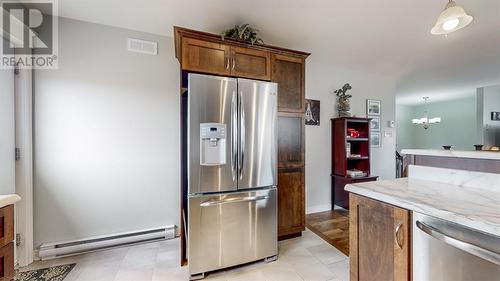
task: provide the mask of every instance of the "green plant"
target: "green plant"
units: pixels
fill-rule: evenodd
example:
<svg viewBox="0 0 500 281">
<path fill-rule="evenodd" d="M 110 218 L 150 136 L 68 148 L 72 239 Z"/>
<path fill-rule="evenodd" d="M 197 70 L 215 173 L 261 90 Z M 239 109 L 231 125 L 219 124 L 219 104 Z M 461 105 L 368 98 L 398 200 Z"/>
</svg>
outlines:
<svg viewBox="0 0 500 281">
<path fill-rule="evenodd" d="M 346 94 L 347 91 L 352 89 L 352 88 L 349 83 L 346 83 L 343 87 L 339 89 L 334 91 L 334 92 L 339 99 L 340 100 L 347 100 L 353 96 L 349 94 Z"/>
<path fill-rule="evenodd" d="M 262 39 L 257 36 L 257 34 L 258 30 L 248 25 L 250 24 L 244 24 L 240 25 L 236 25 L 232 28 L 221 32 L 222 41 L 226 37 L 234 39 L 241 40 L 248 42 L 252 44 L 262 44 L 264 43 Z"/>
<path fill-rule="evenodd" d="M 351 115 L 349 111 L 350 111 L 350 101 L 349 99 L 353 96 L 349 94 L 347 94 L 347 91 L 352 89 L 353 88 L 347 82 L 343 87 L 339 89 L 334 91 L 337 97 L 337 109 L 340 117 L 349 116 Z"/>
</svg>

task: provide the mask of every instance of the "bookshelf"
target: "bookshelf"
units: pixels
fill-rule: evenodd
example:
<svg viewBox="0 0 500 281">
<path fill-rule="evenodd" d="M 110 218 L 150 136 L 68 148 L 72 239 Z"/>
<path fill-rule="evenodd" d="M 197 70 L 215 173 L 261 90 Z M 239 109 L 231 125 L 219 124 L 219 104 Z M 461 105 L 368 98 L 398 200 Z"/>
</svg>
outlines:
<svg viewBox="0 0 500 281">
<path fill-rule="evenodd" d="M 332 210 L 335 205 L 348 209 L 349 207 L 349 198 L 348 193 L 344 189 L 346 184 L 361 182 L 373 181 L 379 178 L 370 174 L 371 167 L 370 144 L 370 118 L 344 117 L 331 119 L 332 127 Z M 363 174 L 358 176 L 353 176 L 349 175 L 355 171 Z"/>
</svg>

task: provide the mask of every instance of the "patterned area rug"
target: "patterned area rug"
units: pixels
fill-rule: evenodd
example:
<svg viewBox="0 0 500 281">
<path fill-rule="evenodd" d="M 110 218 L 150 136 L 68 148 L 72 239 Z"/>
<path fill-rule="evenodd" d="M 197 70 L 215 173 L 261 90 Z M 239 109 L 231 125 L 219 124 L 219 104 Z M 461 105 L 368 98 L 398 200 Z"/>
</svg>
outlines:
<svg viewBox="0 0 500 281">
<path fill-rule="evenodd" d="M 23 272 L 19 272 L 14 280 L 17 281 L 62 281 L 76 265 L 74 262 L 73 264 L 69 264 L 34 270 Z"/>
</svg>

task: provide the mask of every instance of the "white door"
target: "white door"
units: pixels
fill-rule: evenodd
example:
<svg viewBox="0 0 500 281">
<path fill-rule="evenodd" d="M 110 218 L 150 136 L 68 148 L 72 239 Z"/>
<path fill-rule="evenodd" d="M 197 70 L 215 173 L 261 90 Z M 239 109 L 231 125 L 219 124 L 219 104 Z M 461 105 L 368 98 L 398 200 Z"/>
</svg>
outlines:
<svg viewBox="0 0 500 281">
<path fill-rule="evenodd" d="M 14 193 L 15 189 L 15 127 L 15 113 L 14 90 L 14 71 L 9 69 L 0 69 L 0 194 Z"/>
</svg>

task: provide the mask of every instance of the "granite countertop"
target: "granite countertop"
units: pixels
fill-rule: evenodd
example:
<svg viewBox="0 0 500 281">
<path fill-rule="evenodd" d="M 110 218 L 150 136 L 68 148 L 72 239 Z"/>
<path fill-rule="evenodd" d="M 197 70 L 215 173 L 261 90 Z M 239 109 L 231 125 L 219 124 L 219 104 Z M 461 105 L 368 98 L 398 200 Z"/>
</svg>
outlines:
<svg viewBox="0 0 500 281">
<path fill-rule="evenodd" d="M 416 155 L 434 156 L 447 157 L 468 158 L 477 159 L 483 159 L 500 160 L 500 152 L 492 151 L 476 151 L 454 150 L 444 150 L 422 149 L 402 149 L 401 154 Z"/>
<path fill-rule="evenodd" d="M 6 195 L 0 195 L 0 208 L 13 204 L 21 200 L 21 198 L 19 195 L 15 194 L 10 194 Z"/>
<path fill-rule="evenodd" d="M 500 237 L 500 174 L 493 174 L 446 169 L 417 166 L 409 166 L 409 178 L 352 184 L 346 185 L 345 190 L 363 196 L 387 203 L 406 209 L 450 221 L 477 230 Z"/>
</svg>

